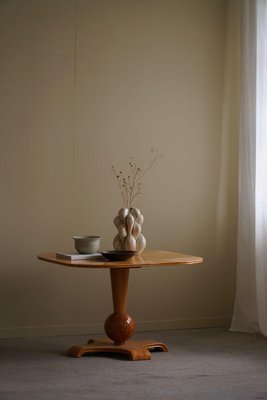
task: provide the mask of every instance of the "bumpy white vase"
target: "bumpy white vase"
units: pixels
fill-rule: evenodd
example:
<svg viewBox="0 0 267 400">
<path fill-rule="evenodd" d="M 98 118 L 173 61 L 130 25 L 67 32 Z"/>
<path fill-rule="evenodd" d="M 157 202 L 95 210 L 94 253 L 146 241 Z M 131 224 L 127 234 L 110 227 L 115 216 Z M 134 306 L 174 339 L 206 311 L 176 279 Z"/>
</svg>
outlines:
<svg viewBox="0 0 267 400">
<path fill-rule="evenodd" d="M 146 244 L 146 240 L 144 236 L 141 232 L 141 227 L 143 223 L 144 218 L 139 209 L 135 208 L 121 208 L 118 213 L 114 220 L 114 224 L 118 230 L 118 233 L 115 237 L 113 241 L 113 246 L 115 250 L 125 250 L 136 251 L 136 254 L 140 254 L 145 248 Z"/>
</svg>

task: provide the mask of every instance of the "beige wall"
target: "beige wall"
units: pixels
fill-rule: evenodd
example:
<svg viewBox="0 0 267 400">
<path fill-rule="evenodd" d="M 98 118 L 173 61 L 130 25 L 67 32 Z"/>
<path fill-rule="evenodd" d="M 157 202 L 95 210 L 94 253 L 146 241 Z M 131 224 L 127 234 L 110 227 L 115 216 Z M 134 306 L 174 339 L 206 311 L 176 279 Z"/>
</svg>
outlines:
<svg viewBox="0 0 267 400">
<path fill-rule="evenodd" d="M 136 202 L 145 216 L 143 230 L 150 248 L 166 249 L 205 256 L 203 265 L 131 271 L 129 290 L 128 309 L 135 317 L 138 329 L 161 329 L 220 325 L 228 322 L 232 311 L 234 294 L 236 181 L 235 140 L 223 139 L 225 132 L 229 133 L 223 117 L 226 108 L 225 63 L 226 1 L 219 0 L 32 0 L 1 0 L 0 5 L 0 79 L 1 191 L 0 336 L 10 336 L 97 332 L 102 331 L 103 320 L 112 311 L 108 271 L 74 270 L 37 261 L 36 256 L 39 252 L 72 249 L 72 234 L 102 234 L 102 249 L 111 249 L 115 228 L 112 221 L 120 205 L 120 196 L 110 174 L 111 164 L 123 166 L 132 155 L 141 167 L 148 161 L 149 149 L 155 147 L 165 154 L 144 181 L 144 196 Z"/>
</svg>

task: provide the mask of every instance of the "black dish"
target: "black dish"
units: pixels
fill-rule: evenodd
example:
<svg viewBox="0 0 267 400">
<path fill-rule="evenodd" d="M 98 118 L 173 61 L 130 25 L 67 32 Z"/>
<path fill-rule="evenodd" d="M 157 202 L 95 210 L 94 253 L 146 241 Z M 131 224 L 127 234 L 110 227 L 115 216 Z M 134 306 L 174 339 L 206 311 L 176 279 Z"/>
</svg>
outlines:
<svg viewBox="0 0 267 400">
<path fill-rule="evenodd" d="M 113 250 L 115 251 L 103 251 L 101 254 L 106 258 L 111 261 L 124 261 L 129 259 L 135 255 L 135 251 L 119 251 Z"/>
</svg>

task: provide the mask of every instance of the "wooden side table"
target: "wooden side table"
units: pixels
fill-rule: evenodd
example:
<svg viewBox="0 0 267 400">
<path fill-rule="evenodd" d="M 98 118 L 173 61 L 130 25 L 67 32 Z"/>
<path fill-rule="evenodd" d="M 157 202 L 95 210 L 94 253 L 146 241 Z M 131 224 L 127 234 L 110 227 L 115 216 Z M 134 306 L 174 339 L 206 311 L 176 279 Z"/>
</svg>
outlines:
<svg viewBox="0 0 267 400">
<path fill-rule="evenodd" d="M 101 269 L 106 268 L 110 270 L 113 304 L 114 312 L 108 316 L 105 322 L 105 331 L 109 339 L 90 340 L 86 345 L 74 345 L 68 351 L 68 355 L 74 357 L 80 357 L 87 353 L 106 352 L 127 354 L 131 360 L 151 360 L 149 349 L 157 348 L 163 351 L 168 351 L 167 346 L 163 343 L 151 340 L 143 341 L 133 341 L 127 340 L 133 335 L 135 327 L 135 321 L 126 311 L 126 305 L 128 286 L 129 272 L 131 268 L 136 268 L 156 266 L 176 266 L 182 264 L 195 264 L 203 262 L 203 258 L 168 251 L 146 250 L 141 255 L 132 257 L 129 261 L 108 261 L 104 259 L 76 260 L 68 260 L 57 258 L 55 253 L 48 253 L 39 255 L 38 259 L 44 261 L 74 268 L 97 268 Z"/>
</svg>

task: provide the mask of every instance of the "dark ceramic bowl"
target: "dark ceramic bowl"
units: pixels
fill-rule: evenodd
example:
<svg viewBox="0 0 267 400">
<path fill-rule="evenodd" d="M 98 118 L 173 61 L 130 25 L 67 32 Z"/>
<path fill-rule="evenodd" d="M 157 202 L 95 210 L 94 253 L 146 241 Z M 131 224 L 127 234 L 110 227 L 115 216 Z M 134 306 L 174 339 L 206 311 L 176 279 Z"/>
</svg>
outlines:
<svg viewBox="0 0 267 400">
<path fill-rule="evenodd" d="M 106 258 L 111 261 L 124 261 L 129 259 L 135 255 L 135 251 L 119 251 L 114 250 L 110 251 L 103 251 L 101 254 Z"/>
</svg>

